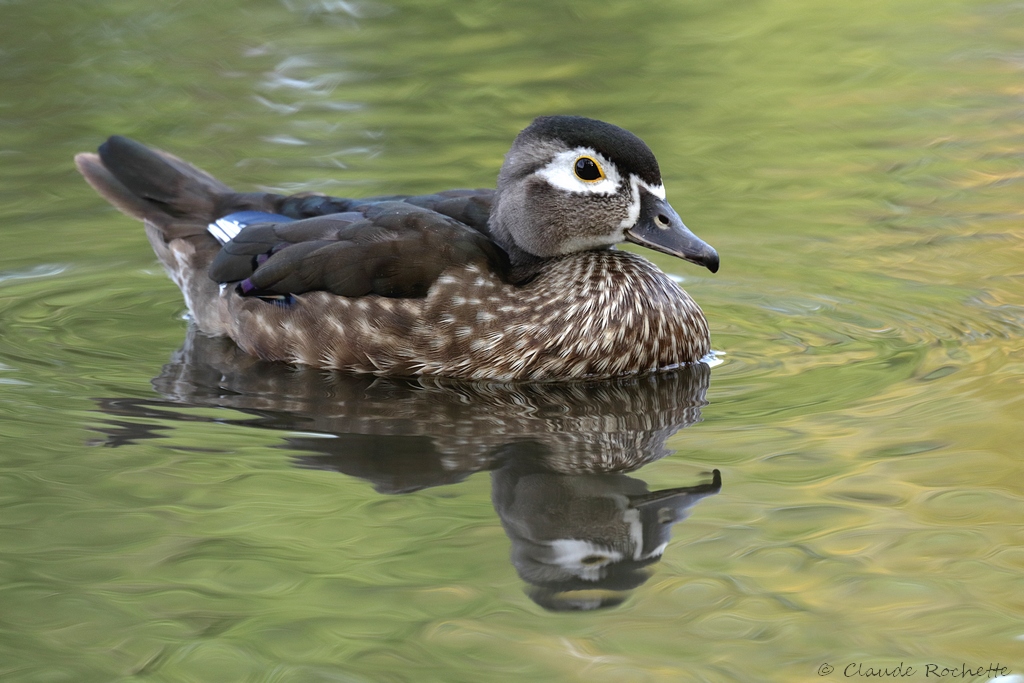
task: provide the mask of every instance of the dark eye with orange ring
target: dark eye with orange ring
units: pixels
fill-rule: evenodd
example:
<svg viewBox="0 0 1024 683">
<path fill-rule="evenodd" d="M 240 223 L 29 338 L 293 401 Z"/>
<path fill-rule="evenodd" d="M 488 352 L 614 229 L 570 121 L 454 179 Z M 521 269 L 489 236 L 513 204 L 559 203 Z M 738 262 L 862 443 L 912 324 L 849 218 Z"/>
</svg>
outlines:
<svg viewBox="0 0 1024 683">
<path fill-rule="evenodd" d="M 587 182 L 593 182 L 601 180 L 605 177 L 600 165 L 591 157 L 584 156 L 578 158 L 574 165 L 574 173 L 580 179 Z"/>
</svg>

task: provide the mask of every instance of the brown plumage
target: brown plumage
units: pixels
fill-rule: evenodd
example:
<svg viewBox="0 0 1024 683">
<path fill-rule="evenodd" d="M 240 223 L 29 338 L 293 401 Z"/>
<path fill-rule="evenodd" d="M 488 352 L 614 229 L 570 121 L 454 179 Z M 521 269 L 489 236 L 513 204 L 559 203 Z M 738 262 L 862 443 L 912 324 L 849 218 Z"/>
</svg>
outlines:
<svg viewBox="0 0 1024 683">
<path fill-rule="evenodd" d="M 518 136 L 500 172 L 498 190 L 456 190 L 426 196 L 355 199 L 236 192 L 179 158 L 115 136 L 94 153 L 76 156 L 77 167 L 96 190 L 124 213 L 143 220 L 153 249 L 183 293 L 197 326 L 207 334 L 227 336 L 248 352 L 261 358 L 341 370 L 394 375 L 440 375 L 474 379 L 535 380 L 618 376 L 651 372 L 699 360 L 710 351 L 706 319 L 691 298 L 647 259 L 611 248 L 617 241 L 630 240 L 718 270 L 718 254 L 688 231 L 664 199 L 656 160 L 640 139 L 612 125 L 573 116 L 540 118 Z M 211 223 L 242 210 L 276 214 L 244 229 L 222 244 L 207 229 Z"/>
</svg>

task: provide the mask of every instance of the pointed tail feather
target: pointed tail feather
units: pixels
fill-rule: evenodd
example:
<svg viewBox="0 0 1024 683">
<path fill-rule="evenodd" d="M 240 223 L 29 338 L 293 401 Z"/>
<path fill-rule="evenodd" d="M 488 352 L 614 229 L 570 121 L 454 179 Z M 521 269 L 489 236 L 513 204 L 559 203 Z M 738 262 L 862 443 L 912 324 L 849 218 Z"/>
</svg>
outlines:
<svg viewBox="0 0 1024 683">
<path fill-rule="evenodd" d="M 98 154 L 85 153 L 75 156 L 77 168 L 93 188 L 123 213 L 150 223 L 162 231 L 167 240 L 201 233 L 207 224 L 216 218 L 219 208 L 234 191 L 208 174 L 168 153 L 152 149 L 125 137 L 113 136 L 100 146 Z"/>
<path fill-rule="evenodd" d="M 124 137 L 113 136 L 100 146 L 98 153 L 82 153 L 75 157 L 76 166 L 90 185 L 121 212 L 145 222 L 147 236 L 156 254 L 170 276 L 183 292 L 187 304 L 200 328 L 209 334 L 222 335 L 230 333 L 223 305 L 219 300 L 219 286 L 207 274 L 210 261 L 221 246 L 207 231 L 207 225 L 223 214 L 223 208 L 239 203 L 248 204 L 268 201 L 258 194 L 246 195 L 239 194 L 201 170 L 165 152 L 151 149 Z"/>
</svg>

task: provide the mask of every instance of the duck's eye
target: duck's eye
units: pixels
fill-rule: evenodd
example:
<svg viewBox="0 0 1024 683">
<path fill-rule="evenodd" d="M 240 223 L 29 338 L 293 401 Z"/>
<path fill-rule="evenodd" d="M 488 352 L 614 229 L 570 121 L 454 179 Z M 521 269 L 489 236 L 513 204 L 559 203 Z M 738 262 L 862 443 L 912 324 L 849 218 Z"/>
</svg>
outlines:
<svg viewBox="0 0 1024 683">
<path fill-rule="evenodd" d="M 594 182 L 603 179 L 605 176 L 600 166 L 593 158 L 586 156 L 582 156 L 577 159 L 574 165 L 574 171 L 576 176 L 580 179 L 587 182 Z"/>
</svg>

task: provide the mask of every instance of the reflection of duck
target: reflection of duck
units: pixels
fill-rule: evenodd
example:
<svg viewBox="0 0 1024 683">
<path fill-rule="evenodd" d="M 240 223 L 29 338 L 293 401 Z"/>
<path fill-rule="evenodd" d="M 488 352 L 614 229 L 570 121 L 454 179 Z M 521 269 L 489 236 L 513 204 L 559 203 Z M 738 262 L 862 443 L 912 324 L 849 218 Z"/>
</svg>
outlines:
<svg viewBox="0 0 1024 683">
<path fill-rule="evenodd" d="M 106 399 L 100 403 L 105 413 L 122 417 L 105 429 L 110 446 L 160 436 L 167 420 L 235 422 L 284 432 L 284 448 L 305 453 L 295 459 L 300 466 L 334 470 L 370 481 L 382 493 L 402 493 L 456 482 L 476 471 L 493 470 L 493 502 L 513 545 L 512 559 L 522 578 L 539 588 L 530 595 L 545 607 L 562 609 L 614 605 L 625 591 L 647 579 L 641 567 L 659 560 L 672 528 L 700 498 L 717 492 L 722 484 L 716 470 L 712 484 L 649 493 L 643 481 L 622 475 L 668 454 L 665 441 L 679 430 L 699 420 L 709 379 L 708 366 L 699 363 L 673 372 L 621 380 L 550 384 L 485 384 L 423 379 L 415 381 L 326 373 L 260 361 L 245 354 L 226 339 L 208 337 L 191 328 L 185 345 L 152 383 L 166 400 Z M 241 420 L 175 410 L 177 406 L 230 408 L 250 416 Z M 596 598 L 580 590 L 621 591 Z"/>
<path fill-rule="evenodd" d="M 208 337 L 191 327 L 186 342 L 153 382 L 154 388 L 172 402 L 122 399 L 104 402 L 106 412 L 190 420 L 203 419 L 193 415 L 181 416 L 172 409 L 177 404 L 234 408 L 254 416 L 244 423 L 285 432 L 286 447 L 312 454 L 298 458 L 302 466 L 333 469 L 370 480 L 381 492 L 404 492 L 457 481 L 471 473 L 496 467 L 511 453 L 543 453 L 544 466 L 551 471 L 570 473 L 630 471 L 666 455 L 665 440 L 680 429 L 699 421 L 710 373 L 706 364 L 695 364 L 672 372 L 625 379 L 588 382 L 525 384 L 474 383 L 432 379 L 406 380 L 328 373 L 260 361 L 243 353 L 226 339 Z M 118 442 L 154 436 L 152 426 L 124 425 L 111 437 Z"/>
<path fill-rule="evenodd" d="M 650 577 L 642 568 L 659 560 L 670 539 L 672 525 L 682 520 L 701 498 L 720 492 L 721 476 L 716 469 L 709 484 L 649 492 L 644 481 L 620 474 L 563 475 L 532 466 L 528 459 L 514 460 L 492 474 L 492 500 L 512 543 L 511 559 L 522 579 L 535 586 L 530 597 L 546 608 L 556 610 L 584 610 L 620 604 L 626 593 Z"/>
<path fill-rule="evenodd" d="M 283 196 L 266 193 L 238 193 L 181 160 L 122 137 L 112 137 L 94 154 L 79 154 L 75 161 L 88 182 L 122 212 L 145 221 L 151 244 L 182 292 L 197 324 L 209 334 L 229 336 L 253 356 L 311 366 L 397 376 L 434 375 L 478 379 L 598 378 L 640 374 L 697 361 L 709 352 L 708 326 L 700 309 L 683 290 L 645 258 L 609 248 L 622 241 L 634 242 L 718 270 L 718 253 L 691 233 L 667 201 L 656 158 L 642 140 L 617 126 L 581 117 L 540 117 L 517 137 L 499 173 L 497 190 L 460 190 L 419 197 L 394 196 L 346 201 L 314 195 Z"/>
</svg>

